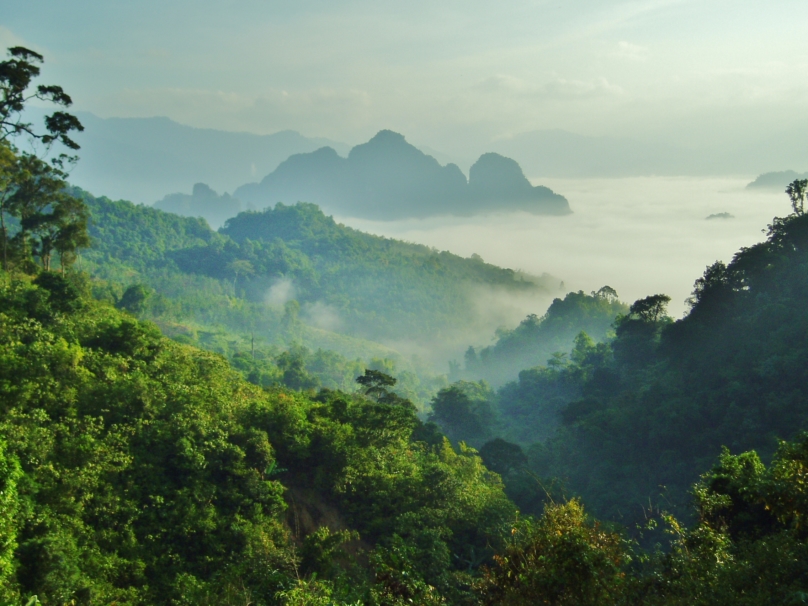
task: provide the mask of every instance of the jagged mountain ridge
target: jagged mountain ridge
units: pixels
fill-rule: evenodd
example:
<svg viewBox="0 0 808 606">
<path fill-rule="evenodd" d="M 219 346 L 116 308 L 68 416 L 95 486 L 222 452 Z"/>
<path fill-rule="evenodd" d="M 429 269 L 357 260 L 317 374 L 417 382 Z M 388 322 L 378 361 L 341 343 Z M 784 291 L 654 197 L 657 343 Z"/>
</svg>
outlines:
<svg viewBox="0 0 808 606">
<path fill-rule="evenodd" d="M 406 141 L 403 135 L 384 129 L 366 143 L 354 147 L 345 159 L 332 148 L 325 147 L 313 152 L 293 155 L 260 182 L 243 185 L 235 191 L 234 197 L 263 209 L 280 201 L 288 203 L 303 201 L 315 203 L 335 214 L 384 220 L 441 215 L 469 215 L 495 211 L 525 211 L 537 214 L 563 215 L 571 212 L 568 201 L 548 188 L 532 186 L 514 160 L 492 153 L 483 154 L 471 168 L 468 181 L 457 165 L 451 163 L 444 166 Z"/>
<path fill-rule="evenodd" d="M 78 112 L 79 116 L 86 129 L 75 137 L 81 148 L 81 160 L 71 174 L 71 182 L 90 191 L 102 192 L 113 199 L 126 199 L 138 203 L 151 204 L 167 194 L 186 190 L 193 183 L 204 182 L 216 191 L 231 191 L 240 184 L 265 174 L 291 155 L 315 150 L 327 144 L 345 154 L 351 146 L 323 138 L 307 137 L 289 130 L 266 135 L 192 127 L 164 117 L 136 118 L 100 118 L 87 112 Z M 35 113 L 32 119 L 40 120 Z"/>
</svg>

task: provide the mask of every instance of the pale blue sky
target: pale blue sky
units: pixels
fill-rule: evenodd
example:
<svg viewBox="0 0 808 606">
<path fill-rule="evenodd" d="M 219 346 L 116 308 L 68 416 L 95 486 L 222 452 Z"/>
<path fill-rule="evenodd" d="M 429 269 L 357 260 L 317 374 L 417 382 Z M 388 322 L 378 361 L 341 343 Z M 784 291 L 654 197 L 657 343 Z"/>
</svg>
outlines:
<svg viewBox="0 0 808 606">
<path fill-rule="evenodd" d="M 362 0 L 231 1 L 7 0 L 0 16 L 0 45 L 27 44 L 46 55 L 45 81 L 61 84 L 74 98 L 77 108 L 105 116 L 167 116 L 189 125 L 266 133 L 286 128 L 357 144 L 384 127 L 404 132 L 409 139 L 454 154 L 483 151 L 488 141 L 535 129 L 560 128 L 587 135 L 620 135 L 697 146 L 746 146 L 772 134 L 806 130 L 808 97 L 808 3 L 803 0 L 608 0 L 391 2 Z"/>
</svg>

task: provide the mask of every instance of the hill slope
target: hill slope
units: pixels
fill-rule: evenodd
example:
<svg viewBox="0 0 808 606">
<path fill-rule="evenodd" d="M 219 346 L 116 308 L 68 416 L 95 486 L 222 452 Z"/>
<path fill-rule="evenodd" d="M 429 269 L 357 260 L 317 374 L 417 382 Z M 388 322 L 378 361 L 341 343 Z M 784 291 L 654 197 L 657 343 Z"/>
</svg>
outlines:
<svg viewBox="0 0 808 606">
<path fill-rule="evenodd" d="M 688 487 L 710 464 L 717 451 L 725 445 L 735 452 L 754 449 L 769 458 L 779 439 L 789 439 L 808 425 L 808 372 L 802 361 L 808 357 L 808 319 L 804 303 L 808 294 L 808 215 L 793 215 L 772 222 L 767 241 L 738 251 L 730 265 L 713 264 L 695 284 L 692 309 L 685 318 L 674 322 L 663 315 L 664 299 L 656 295 L 637 302 L 617 323 L 616 336 L 610 344 L 596 345 L 584 339 L 577 343 L 569 361 L 547 370 L 533 386 L 532 410 L 560 409 L 561 429 L 546 443 L 532 446 L 533 470 L 543 475 L 563 478 L 603 514 L 631 520 L 643 516 L 643 508 L 660 500 L 684 512 Z M 512 401 L 514 411 L 524 408 L 530 397 Z"/>
<path fill-rule="evenodd" d="M 482 310 L 476 305 L 479 294 L 494 292 L 525 294 L 535 310 L 545 308 L 559 282 L 548 277 L 538 278 L 422 246 L 366 234 L 341 225 L 310 204 L 283 205 L 261 212 L 246 212 L 230 220 L 218 234 L 199 219 L 181 217 L 150 208 L 83 194 L 91 210 L 95 248 L 84 255 L 98 276 L 124 282 L 145 281 L 169 298 L 182 299 L 187 314 L 217 315 L 249 332 L 251 309 L 256 312 L 255 326 L 278 327 L 291 300 L 300 304 L 293 316 L 312 326 L 385 344 L 404 352 L 431 355 L 436 361 L 458 356 L 464 343 L 488 337 L 499 324 L 518 322 L 522 310 Z M 271 316 L 273 321 L 256 319 Z"/>
<path fill-rule="evenodd" d="M 503 494 L 499 478 L 487 471 L 473 451 L 456 451 L 418 421 L 411 408 L 338 393 L 321 393 L 316 399 L 284 390 L 264 391 L 240 379 L 220 356 L 168 341 L 153 327 L 82 295 L 81 275 L 70 280 L 45 272 L 32 283 L 28 277 L 0 275 L 0 590 L 3 602 L 23 603 L 36 594 L 44 604 L 156 604 L 251 603 L 278 606 L 299 603 L 289 591 L 315 596 L 331 589 L 327 580 L 344 568 L 340 603 L 380 603 L 378 596 L 404 589 L 417 597 L 437 592 L 459 604 L 469 592 L 466 561 L 487 556 L 516 511 Z M 347 543 L 365 551 L 358 562 L 339 547 Z M 391 570 L 403 578 L 384 577 Z"/>
</svg>

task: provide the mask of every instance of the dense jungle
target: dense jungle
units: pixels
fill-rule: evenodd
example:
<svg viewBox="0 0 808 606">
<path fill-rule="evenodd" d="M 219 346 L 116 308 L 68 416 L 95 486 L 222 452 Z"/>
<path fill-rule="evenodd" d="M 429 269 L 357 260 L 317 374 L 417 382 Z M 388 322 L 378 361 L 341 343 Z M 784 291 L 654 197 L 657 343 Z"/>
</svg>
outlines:
<svg viewBox="0 0 808 606">
<path fill-rule="evenodd" d="M 215 232 L 206 221 L 94 195 L 70 184 L 69 170 L 80 147 L 71 137 L 83 128 L 60 86 L 32 86 L 43 57 L 27 48 L 13 47 L 0 67 L 0 210 L 2 245 L 0 280 L 0 604 L 54 605 L 149 604 L 373 605 L 802 604 L 808 602 L 808 415 L 805 360 L 808 356 L 808 217 L 804 209 L 808 180 L 793 180 L 782 197 L 788 214 L 772 219 L 763 241 L 738 250 L 731 262 L 711 264 L 695 281 L 687 315 L 677 321 L 667 315 L 668 296 L 657 292 L 628 304 L 609 285 L 592 292 L 560 292 L 557 280 L 351 229 L 305 201 L 240 212 Z M 550 304 L 512 324 L 491 329 L 474 303 L 482 290 Z M 41 126 L 26 122 L 21 112 L 32 94 L 59 107 Z M 17 147 L 21 134 L 35 138 L 49 151 L 61 145 L 66 153 L 45 155 Z M 412 344 L 447 343 L 427 356 Z M 489 330 L 489 346 L 462 342 Z"/>
</svg>

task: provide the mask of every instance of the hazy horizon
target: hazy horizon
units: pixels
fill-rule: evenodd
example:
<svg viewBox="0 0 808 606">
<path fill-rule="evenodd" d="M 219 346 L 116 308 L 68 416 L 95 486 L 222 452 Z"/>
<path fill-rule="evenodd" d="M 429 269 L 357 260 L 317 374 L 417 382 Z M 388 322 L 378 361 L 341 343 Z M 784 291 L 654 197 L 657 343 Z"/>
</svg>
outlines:
<svg viewBox="0 0 808 606">
<path fill-rule="evenodd" d="M 722 159 L 745 173 L 808 167 L 808 153 L 800 141 L 808 123 L 804 110 L 808 87 L 802 76 L 808 57 L 801 30 L 808 5 L 791 0 L 768 3 L 678 0 L 539 2 L 397 4 L 353 0 L 349 2 L 241 3 L 237 6 L 212 3 L 105 3 L 93 0 L 67 5 L 50 0 L 36 0 L 7 7 L 0 23 L 0 45 L 26 45 L 46 55 L 43 81 L 59 83 L 74 97 L 76 111 L 90 111 L 102 117 L 165 116 L 191 126 L 264 134 L 290 129 L 309 137 L 327 137 L 354 146 L 385 127 L 405 134 L 413 142 L 457 158 L 473 157 L 525 133 L 559 129 L 585 137 L 627 138 L 657 149 L 691 153 L 703 165 Z"/>
<path fill-rule="evenodd" d="M 769 3 L 675 0 L 540 2 L 392 4 L 355 0 L 331 3 L 311 0 L 290 4 L 247 1 L 237 6 L 191 2 L 119 4 L 88 0 L 69 6 L 50 0 L 37 0 L 7 8 L 0 24 L 0 46 L 25 45 L 46 56 L 41 82 L 62 85 L 75 101 L 74 110 L 106 118 L 164 116 L 182 126 L 258 136 L 293 130 L 304 135 L 271 153 L 256 143 L 250 152 L 241 137 L 208 150 L 189 136 L 183 149 L 169 150 L 165 142 L 180 135 L 158 133 L 150 140 L 134 126 L 111 147 L 88 147 L 74 175 L 97 195 L 127 197 L 122 176 L 144 186 L 134 201 L 152 204 L 167 193 L 188 192 L 197 180 L 230 193 L 236 182 L 259 181 L 291 150 L 305 151 L 323 141 L 359 145 L 383 129 L 392 129 L 443 163 L 455 161 L 465 170 L 480 154 L 493 150 L 514 158 L 533 181 L 568 197 L 573 213 L 568 217 L 528 216 L 520 213 L 380 222 L 344 217 L 347 225 L 465 255 L 476 253 L 492 264 L 560 277 L 568 290 L 592 291 L 608 283 L 627 301 L 659 291 L 672 295 L 671 312 L 680 317 L 694 280 L 717 258 L 728 262 L 739 247 L 755 243 L 772 217 L 789 211 L 784 194 L 743 191 L 744 185 L 766 170 L 808 170 L 808 150 L 803 141 L 808 85 L 801 76 L 808 58 L 800 27 L 808 5 L 791 0 Z M 731 212 L 735 219 L 706 221 L 707 214 Z"/>
</svg>

